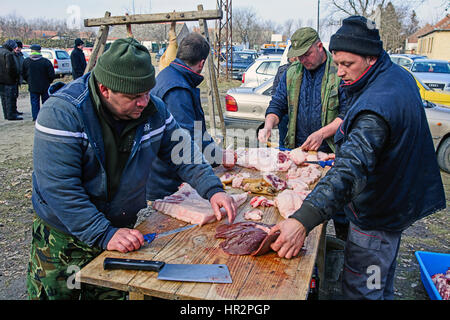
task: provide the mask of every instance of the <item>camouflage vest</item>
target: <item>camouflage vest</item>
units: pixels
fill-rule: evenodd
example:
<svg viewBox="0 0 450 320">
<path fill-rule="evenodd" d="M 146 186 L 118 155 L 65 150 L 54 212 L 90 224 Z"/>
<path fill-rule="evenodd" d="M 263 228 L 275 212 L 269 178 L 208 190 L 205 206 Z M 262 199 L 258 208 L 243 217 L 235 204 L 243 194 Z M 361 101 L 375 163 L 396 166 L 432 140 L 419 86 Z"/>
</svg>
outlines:
<svg viewBox="0 0 450 320">
<path fill-rule="evenodd" d="M 321 122 L 323 127 L 332 122 L 339 115 L 339 105 L 338 90 L 341 79 L 337 75 L 337 68 L 333 63 L 331 55 L 328 51 L 326 51 L 327 57 L 326 65 L 321 88 L 321 99 L 322 103 Z M 303 72 L 303 66 L 299 61 L 295 62 L 288 68 L 286 80 L 288 101 L 288 108 L 289 116 L 288 129 L 285 140 L 285 144 L 286 148 L 295 148 L 296 130 L 300 90 L 302 82 Z M 335 151 L 334 141 L 334 137 L 332 136 L 326 139 L 327 142 L 333 152 Z"/>
</svg>

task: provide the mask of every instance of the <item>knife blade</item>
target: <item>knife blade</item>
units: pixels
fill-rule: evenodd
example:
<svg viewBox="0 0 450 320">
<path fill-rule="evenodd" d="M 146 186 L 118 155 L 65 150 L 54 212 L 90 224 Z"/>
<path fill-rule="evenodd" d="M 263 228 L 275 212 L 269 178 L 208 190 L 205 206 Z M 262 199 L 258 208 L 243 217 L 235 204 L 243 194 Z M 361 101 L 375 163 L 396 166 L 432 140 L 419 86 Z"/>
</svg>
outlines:
<svg viewBox="0 0 450 320">
<path fill-rule="evenodd" d="M 151 271 L 158 272 L 158 279 L 163 280 L 177 281 L 194 282 L 225 283 L 232 283 L 231 276 L 228 267 L 224 264 L 168 264 L 162 261 L 143 260 L 116 258 L 110 258 L 108 257 L 104 259 L 103 266 L 104 270 L 114 270 L 118 269 Z"/>
<path fill-rule="evenodd" d="M 332 166 L 334 162 L 334 160 L 329 160 L 325 161 L 304 161 L 304 163 L 315 164 L 320 165 L 323 169 L 326 166 Z"/>
<path fill-rule="evenodd" d="M 149 233 L 144 235 L 144 240 L 147 241 L 148 244 L 150 244 L 154 239 L 166 236 L 183 231 L 190 229 L 197 226 L 199 224 L 195 224 L 193 225 L 189 225 L 182 227 L 170 230 L 165 232 L 159 233 Z"/>
</svg>

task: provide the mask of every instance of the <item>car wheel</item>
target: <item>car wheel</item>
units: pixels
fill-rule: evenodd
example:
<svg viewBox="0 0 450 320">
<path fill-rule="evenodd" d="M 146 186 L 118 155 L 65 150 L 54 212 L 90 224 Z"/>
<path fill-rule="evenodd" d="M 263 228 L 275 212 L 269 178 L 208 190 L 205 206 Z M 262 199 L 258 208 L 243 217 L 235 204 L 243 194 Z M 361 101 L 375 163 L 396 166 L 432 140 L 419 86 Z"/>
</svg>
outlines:
<svg viewBox="0 0 450 320">
<path fill-rule="evenodd" d="M 446 172 L 450 174 L 450 138 L 446 138 L 444 142 L 440 145 L 438 149 L 437 156 L 438 163 L 441 169 Z"/>
</svg>

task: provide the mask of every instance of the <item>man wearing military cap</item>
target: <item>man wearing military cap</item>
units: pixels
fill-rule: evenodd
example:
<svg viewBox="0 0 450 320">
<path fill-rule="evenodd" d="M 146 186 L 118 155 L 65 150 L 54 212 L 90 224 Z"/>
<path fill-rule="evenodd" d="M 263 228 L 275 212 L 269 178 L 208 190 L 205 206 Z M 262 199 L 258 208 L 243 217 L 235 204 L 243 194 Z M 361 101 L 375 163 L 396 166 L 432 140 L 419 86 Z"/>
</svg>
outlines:
<svg viewBox="0 0 450 320">
<path fill-rule="evenodd" d="M 330 153 L 335 151 L 333 138 L 345 115 L 345 99 L 340 86 L 341 79 L 337 75 L 337 69 L 333 63 L 332 56 L 324 47 L 316 31 L 308 26 L 297 30 L 291 37 L 291 47 L 288 53 L 288 57 L 298 57 L 297 61 L 293 63 L 282 76 L 266 112 L 264 128 L 259 131 L 258 138 L 260 142 L 267 142 L 272 130 L 287 113 L 289 117 L 287 133 L 284 142 L 284 146 L 291 149 L 300 147 L 304 150 L 317 150 Z M 338 214 L 334 219 L 337 237 L 345 240 L 348 227 L 348 223 L 343 214 Z"/>
</svg>

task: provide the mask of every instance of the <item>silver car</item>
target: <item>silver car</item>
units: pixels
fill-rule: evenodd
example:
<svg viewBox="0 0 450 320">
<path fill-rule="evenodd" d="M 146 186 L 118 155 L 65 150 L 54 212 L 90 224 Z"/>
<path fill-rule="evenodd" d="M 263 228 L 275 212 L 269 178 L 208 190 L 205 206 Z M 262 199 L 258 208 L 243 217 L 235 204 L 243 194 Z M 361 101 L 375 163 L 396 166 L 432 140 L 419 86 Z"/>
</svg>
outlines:
<svg viewBox="0 0 450 320">
<path fill-rule="evenodd" d="M 410 69 L 416 59 L 418 59 L 427 58 L 427 57 L 422 55 L 406 54 L 390 54 L 390 59 L 395 63 L 408 69 Z"/>
<path fill-rule="evenodd" d="M 224 121 L 227 128 L 257 129 L 264 122 L 266 109 L 271 101 L 273 78 L 255 88 L 249 88 L 241 87 L 229 89 L 226 96 L 226 112 L 224 117 Z M 450 108 L 424 100 L 423 102 L 437 157 L 440 168 L 450 174 Z M 278 134 L 277 129 L 273 134 L 273 141 L 277 141 Z"/>
<path fill-rule="evenodd" d="M 446 91 L 450 91 L 450 63 L 444 60 L 420 59 L 416 59 L 410 69 L 413 74 L 429 87 L 432 89 Z"/>
<path fill-rule="evenodd" d="M 46 48 L 41 48 L 41 55 L 52 63 L 56 76 L 62 77 L 65 75 L 69 75 L 72 73 L 72 69 L 70 57 L 66 51 L 62 49 Z M 29 49 L 23 49 L 22 51 L 30 54 L 31 50 Z"/>
<path fill-rule="evenodd" d="M 260 85 L 271 78 L 273 78 L 276 74 L 280 65 L 281 59 L 281 55 L 262 55 L 255 60 L 245 71 L 242 76 L 242 83 L 241 87 L 256 87 Z"/>
</svg>

